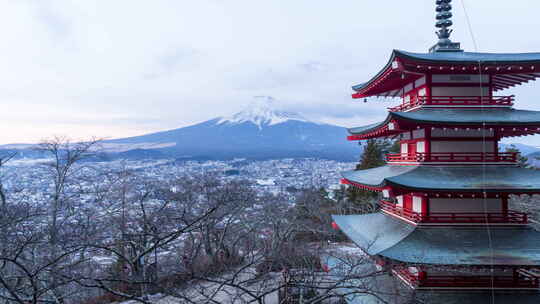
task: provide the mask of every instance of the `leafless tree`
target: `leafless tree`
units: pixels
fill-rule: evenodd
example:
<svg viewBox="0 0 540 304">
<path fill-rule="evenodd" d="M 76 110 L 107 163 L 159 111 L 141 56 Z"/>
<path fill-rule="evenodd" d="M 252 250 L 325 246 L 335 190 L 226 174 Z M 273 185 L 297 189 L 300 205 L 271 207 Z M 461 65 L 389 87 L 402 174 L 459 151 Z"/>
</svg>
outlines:
<svg viewBox="0 0 540 304">
<path fill-rule="evenodd" d="M 1 215 L 2 231 L 1 260 L 2 272 L 0 283 L 3 289 L 0 295 L 8 303 L 65 303 L 66 299 L 72 297 L 74 292 L 69 286 L 73 281 L 65 279 L 65 274 L 78 267 L 80 261 L 77 257 L 82 248 L 78 239 L 86 229 L 81 229 L 77 220 L 79 215 L 74 207 L 77 201 L 76 192 L 72 190 L 80 185 L 80 180 L 75 180 L 74 176 L 81 167 L 76 164 L 90 155 L 98 140 L 79 143 L 73 143 L 63 138 L 54 138 L 40 144 L 37 149 L 52 159 L 44 165 L 49 173 L 46 179 L 49 183 L 50 187 L 44 191 L 46 200 L 38 202 L 20 198 L 16 201 L 10 201 L 2 187 L 2 211 Z"/>
<path fill-rule="evenodd" d="M 85 159 L 93 156 L 99 141 L 93 140 L 82 143 L 73 143 L 63 138 L 57 138 L 40 144 L 39 151 L 49 155 L 52 160 L 41 166 L 47 171 L 48 188 L 42 190 L 47 194 L 42 201 L 9 201 L 9 195 L 1 195 L 3 212 L 0 216 L 0 298 L 7 303 L 104 303 L 115 301 L 132 300 L 137 303 L 153 303 L 153 294 L 168 297 L 180 303 L 268 303 L 271 298 L 285 295 L 283 299 L 291 299 L 299 289 L 305 303 L 321 303 L 338 299 L 344 295 L 371 295 L 377 297 L 386 271 L 378 269 L 363 255 L 350 256 L 327 242 L 338 238 L 331 228 L 332 201 L 327 199 L 319 189 L 305 189 L 293 202 L 286 196 L 258 192 L 250 182 L 224 179 L 208 174 L 165 179 L 143 175 L 126 164 L 118 171 L 97 171 Z"/>
<path fill-rule="evenodd" d="M 10 161 L 10 160 L 17 155 L 14 151 L 13 153 L 9 153 L 4 155 L 0 155 L 0 205 L 1 203 L 3 209 L 5 210 L 7 206 L 7 199 L 3 180 L 4 178 L 2 170 L 6 163 Z"/>
</svg>

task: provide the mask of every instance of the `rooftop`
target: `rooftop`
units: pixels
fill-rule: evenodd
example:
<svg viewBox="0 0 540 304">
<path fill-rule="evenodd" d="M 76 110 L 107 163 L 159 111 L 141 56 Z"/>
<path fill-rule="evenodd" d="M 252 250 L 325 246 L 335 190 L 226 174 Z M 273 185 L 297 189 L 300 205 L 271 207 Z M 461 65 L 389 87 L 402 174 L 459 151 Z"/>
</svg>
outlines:
<svg viewBox="0 0 540 304">
<path fill-rule="evenodd" d="M 357 92 L 353 97 L 358 98 L 373 96 L 395 96 L 403 86 L 422 77 L 426 74 L 489 74 L 494 76 L 493 82 L 495 91 L 501 90 L 509 87 L 527 82 L 540 76 L 540 53 L 488 53 L 466 52 L 442 52 L 416 53 L 398 50 L 393 50 L 388 63 L 370 80 L 364 83 L 353 86 L 353 90 Z"/>
<path fill-rule="evenodd" d="M 404 166 L 394 166 L 388 165 L 372 169 L 342 172 L 342 176 L 348 181 L 369 187 L 381 188 L 388 186 L 413 190 L 434 191 L 464 192 L 529 193 L 540 193 L 540 171 L 512 166 L 499 166 L 495 167 L 487 166 Z"/>
<path fill-rule="evenodd" d="M 390 112 L 385 120 L 379 123 L 353 128 L 348 130 L 351 135 L 360 136 L 355 139 L 361 139 L 382 136 L 388 136 L 399 133 L 422 126 L 428 127 L 437 126 L 446 126 L 467 128 L 474 127 L 498 128 L 502 132 L 502 136 L 510 136 L 525 135 L 532 132 L 537 134 L 540 129 L 540 111 L 521 110 L 510 108 L 478 108 L 474 109 L 460 108 L 423 108 L 416 111 L 404 112 Z M 389 125 L 392 122 L 396 122 L 391 129 Z M 524 126 L 515 130 L 512 128 Z"/>
<path fill-rule="evenodd" d="M 392 217 L 381 213 L 374 214 L 339 216 L 333 216 L 335 222 L 346 235 L 369 255 L 379 255 L 395 261 L 413 264 L 447 265 L 484 266 L 490 265 L 511 266 L 540 266 L 540 233 L 530 228 L 498 228 L 492 227 L 488 229 L 479 227 L 473 228 L 450 227 L 438 228 L 422 228 L 410 225 Z"/>
</svg>

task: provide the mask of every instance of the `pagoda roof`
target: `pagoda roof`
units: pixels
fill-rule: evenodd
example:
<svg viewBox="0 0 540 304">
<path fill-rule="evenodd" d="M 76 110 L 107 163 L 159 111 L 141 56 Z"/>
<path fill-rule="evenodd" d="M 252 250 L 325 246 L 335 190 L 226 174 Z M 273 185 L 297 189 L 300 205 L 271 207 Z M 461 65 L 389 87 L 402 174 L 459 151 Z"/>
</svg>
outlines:
<svg viewBox="0 0 540 304">
<path fill-rule="evenodd" d="M 483 64 L 513 64 L 520 63 L 525 64 L 540 63 L 540 52 L 528 53 L 492 53 L 470 52 L 440 52 L 420 53 L 410 52 L 399 50 L 394 50 L 395 56 L 415 61 L 415 62 L 444 63 L 465 63 L 478 64 L 479 61 Z"/>
<path fill-rule="evenodd" d="M 495 91 L 503 89 L 530 81 L 540 76 L 540 57 L 540 53 L 489 53 L 467 52 L 446 52 L 416 53 L 398 50 L 393 50 L 390 59 L 383 69 L 370 80 L 352 87 L 357 93 L 352 95 L 355 99 L 372 96 L 378 96 L 393 97 L 399 95 L 401 88 L 429 73 L 450 74 L 477 74 L 481 73 L 495 75 L 493 82 Z"/>
<path fill-rule="evenodd" d="M 387 303 L 404 304 L 424 304 L 428 303 L 445 304 L 506 304 L 510 302 L 517 304 L 535 304 L 540 303 L 540 293 L 531 291 L 526 292 L 496 291 L 480 291 L 462 290 L 458 291 L 428 290 L 413 290 L 403 285 L 401 281 L 395 277 L 385 272 L 372 276 L 364 276 L 367 274 L 376 272 L 375 265 L 367 262 L 354 265 L 354 273 L 358 274 L 356 287 L 349 287 L 338 289 L 338 293 L 347 294 L 346 301 L 350 304 L 383 304 Z M 352 266 L 347 259 L 340 256 L 326 256 L 326 262 L 330 269 L 332 274 L 342 276 L 340 264 L 344 264 L 346 272 Z"/>
<path fill-rule="evenodd" d="M 390 112 L 385 120 L 379 123 L 372 124 L 365 126 L 347 129 L 352 136 L 348 139 L 355 140 L 359 140 L 382 136 L 389 136 L 403 132 L 407 130 L 415 129 L 419 126 L 432 127 L 430 126 L 473 127 L 504 128 L 505 126 L 520 127 L 519 130 L 507 130 L 500 135 L 513 136 L 530 134 L 540 132 L 540 111 L 521 110 L 510 108 L 486 108 L 482 109 L 460 108 L 422 108 L 415 111 L 405 112 Z M 390 128 L 390 123 L 393 123 L 393 128 Z"/>
<path fill-rule="evenodd" d="M 372 189 L 382 189 L 387 186 L 412 190 L 440 192 L 485 192 L 508 193 L 540 193 L 540 171 L 514 166 L 404 166 L 387 165 L 371 169 L 343 172 L 342 176 L 348 181 L 355 185 Z"/>
<path fill-rule="evenodd" d="M 365 252 L 372 256 L 378 255 L 395 261 L 409 264 L 481 266 L 491 265 L 502 266 L 540 266 L 540 233 L 530 228 L 490 227 L 488 231 L 487 227 L 453 227 L 423 228 L 411 225 L 393 217 L 382 213 L 373 214 L 337 216 L 333 216 L 334 221 L 345 234 Z"/>
</svg>

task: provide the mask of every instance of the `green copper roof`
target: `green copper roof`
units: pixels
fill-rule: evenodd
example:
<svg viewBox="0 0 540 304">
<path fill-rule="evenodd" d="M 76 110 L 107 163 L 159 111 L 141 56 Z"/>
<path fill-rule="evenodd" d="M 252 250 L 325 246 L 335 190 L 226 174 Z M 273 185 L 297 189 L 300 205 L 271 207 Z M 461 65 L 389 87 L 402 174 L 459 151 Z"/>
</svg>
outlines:
<svg viewBox="0 0 540 304">
<path fill-rule="evenodd" d="M 465 52 L 443 52 L 421 53 L 417 53 L 398 50 L 393 50 L 388 62 L 382 70 L 369 81 L 364 83 L 352 86 L 353 90 L 358 91 L 362 89 L 374 81 L 388 69 L 390 68 L 392 63 L 396 58 L 400 58 L 409 61 L 420 63 L 445 64 L 476 64 L 480 63 L 484 65 L 523 64 L 535 64 L 540 63 L 540 53 L 487 53 Z"/>
<path fill-rule="evenodd" d="M 343 172 L 342 176 L 347 180 L 368 186 L 381 187 L 388 185 L 402 187 L 409 189 L 434 191 L 505 192 L 538 192 L 540 188 L 540 171 L 512 166 L 395 166 L 390 165 L 371 169 Z"/>
<path fill-rule="evenodd" d="M 497 291 L 493 292 L 489 291 L 472 291 L 468 290 L 454 291 L 418 290 L 414 291 L 406 286 L 398 279 L 386 273 L 381 273 L 375 276 L 370 276 L 364 277 L 366 273 L 371 273 L 375 272 L 374 265 L 366 261 L 366 263 L 360 263 L 351 271 L 359 277 L 355 279 L 358 283 L 346 281 L 344 284 L 348 287 L 336 290 L 338 293 L 350 295 L 346 298 L 347 303 L 352 304 L 386 304 L 390 303 L 395 304 L 505 304 L 509 303 L 520 304 L 535 304 L 540 303 L 540 293 L 532 291 L 528 292 Z M 342 271 L 349 275 L 351 264 L 347 258 L 330 256 L 325 257 L 326 264 L 330 267 L 331 273 L 338 276 L 342 276 Z"/>
<path fill-rule="evenodd" d="M 417 53 L 398 50 L 393 50 L 396 57 L 404 58 L 416 61 L 436 63 L 476 63 L 480 62 L 483 64 L 491 64 L 524 63 L 536 63 L 540 62 L 540 53 L 488 53 L 466 52 L 445 52 L 423 53 Z"/>
<path fill-rule="evenodd" d="M 423 228 L 406 224 L 402 221 L 381 213 L 363 215 L 333 216 L 334 220 L 343 232 L 354 242 L 367 253 L 371 255 L 379 255 L 400 262 L 415 264 L 448 265 L 497 265 L 540 266 L 540 233 L 530 228 L 491 227 L 488 231 L 486 227 L 464 228 L 457 227 Z"/>
<path fill-rule="evenodd" d="M 349 129 L 349 133 L 356 135 L 360 135 L 379 128 L 385 125 L 392 120 L 411 122 L 418 124 L 428 124 L 453 126 L 466 125 L 481 125 L 485 123 L 490 126 L 503 126 L 508 125 L 512 126 L 518 124 L 524 126 L 535 126 L 540 125 L 540 111 L 519 110 L 507 108 L 468 109 L 462 108 L 456 108 L 452 109 L 446 108 L 423 108 L 416 111 L 406 112 L 390 112 L 386 120 L 380 123 Z"/>
</svg>

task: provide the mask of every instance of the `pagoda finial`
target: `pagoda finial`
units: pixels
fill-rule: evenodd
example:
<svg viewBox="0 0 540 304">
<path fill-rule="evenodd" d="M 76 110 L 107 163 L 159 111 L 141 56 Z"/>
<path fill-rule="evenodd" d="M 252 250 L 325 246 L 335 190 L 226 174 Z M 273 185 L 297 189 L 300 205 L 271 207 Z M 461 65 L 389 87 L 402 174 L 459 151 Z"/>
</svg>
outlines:
<svg viewBox="0 0 540 304">
<path fill-rule="evenodd" d="M 450 40 L 450 36 L 453 30 L 448 28 L 453 25 L 452 19 L 452 6 L 451 4 L 452 0 L 436 0 L 436 9 L 437 13 L 436 18 L 437 19 L 436 26 L 440 30 L 436 32 L 439 39 L 436 45 L 430 48 L 430 52 L 457 51 L 462 51 L 460 48 L 460 43 L 455 43 Z"/>
</svg>

